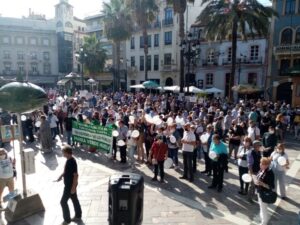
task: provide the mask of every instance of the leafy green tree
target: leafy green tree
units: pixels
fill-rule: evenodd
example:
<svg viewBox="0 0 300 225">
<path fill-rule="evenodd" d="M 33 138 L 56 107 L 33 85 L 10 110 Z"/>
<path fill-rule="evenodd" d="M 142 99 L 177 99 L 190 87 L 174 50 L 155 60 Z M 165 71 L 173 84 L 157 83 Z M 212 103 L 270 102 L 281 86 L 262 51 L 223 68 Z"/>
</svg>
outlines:
<svg viewBox="0 0 300 225">
<path fill-rule="evenodd" d="M 85 72 L 89 74 L 90 76 L 95 77 L 96 74 L 103 71 L 105 64 L 107 56 L 106 54 L 106 50 L 102 48 L 100 41 L 96 38 L 96 35 L 92 35 L 84 38 L 84 44 L 78 53 L 79 55 L 79 62 L 83 64 Z"/>
<path fill-rule="evenodd" d="M 116 76 L 114 80 L 114 88 L 118 89 L 120 85 L 120 50 L 121 42 L 129 39 L 132 33 L 133 29 L 133 25 L 131 16 L 130 11 L 125 3 L 125 0 L 111 0 L 107 3 L 103 3 L 103 13 L 105 17 L 104 20 L 105 32 L 108 39 L 113 41 L 116 49 L 116 61 L 117 71 Z"/>
<path fill-rule="evenodd" d="M 253 39 L 258 36 L 262 36 L 267 37 L 269 34 L 269 23 L 272 16 L 277 16 L 277 14 L 271 7 L 267 7 L 263 5 L 256 0 L 205 0 L 201 3 L 206 5 L 204 9 L 199 16 L 197 20 L 206 24 L 205 31 L 205 35 L 208 40 L 219 41 L 226 39 L 231 39 L 232 45 L 232 60 L 230 80 L 229 86 L 232 87 L 234 84 L 234 80 L 236 68 L 237 41 L 239 36 L 246 41 L 249 37 Z M 229 99 L 232 100 L 232 92 L 230 90 Z"/>
<path fill-rule="evenodd" d="M 147 65 L 148 47 L 148 29 L 149 25 L 155 21 L 157 13 L 159 12 L 159 8 L 156 0 L 126 0 L 126 4 L 132 11 L 132 15 L 134 19 L 134 20 L 138 26 L 142 31 L 144 43 L 144 47 L 145 61 L 144 60 L 145 66 L 144 65 L 145 72 L 145 81 L 149 80 L 148 79 L 148 69 Z"/>
</svg>

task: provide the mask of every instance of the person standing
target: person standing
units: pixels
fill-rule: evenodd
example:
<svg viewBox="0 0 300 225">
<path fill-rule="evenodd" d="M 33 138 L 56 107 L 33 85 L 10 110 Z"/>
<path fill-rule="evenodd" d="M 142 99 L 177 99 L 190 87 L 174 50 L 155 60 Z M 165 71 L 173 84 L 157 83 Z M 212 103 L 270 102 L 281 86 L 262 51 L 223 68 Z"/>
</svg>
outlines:
<svg viewBox="0 0 300 225">
<path fill-rule="evenodd" d="M 240 185 L 240 189 L 239 194 L 244 195 L 248 195 L 249 183 L 245 183 L 242 178 L 243 175 L 248 173 L 248 169 L 247 158 L 248 153 L 252 150 L 252 142 L 250 138 L 245 136 L 243 145 L 241 145 L 238 151 L 237 158 L 238 156 L 238 165 L 239 173 Z"/>
<path fill-rule="evenodd" d="M 168 146 L 163 141 L 163 136 L 159 135 L 156 137 L 156 141 L 153 144 L 151 150 L 152 163 L 154 166 L 154 176 L 152 179 L 152 181 L 157 181 L 158 172 L 158 168 L 160 171 L 160 182 L 163 183 L 164 183 L 164 162 L 167 157 L 168 153 Z"/>
<path fill-rule="evenodd" d="M 242 136 L 244 135 L 243 128 L 239 125 L 238 125 L 236 120 L 235 120 L 231 123 L 233 123 L 232 127 L 229 130 L 229 160 L 232 156 L 232 152 L 234 152 L 234 160 L 237 160 L 237 155 L 239 147 L 241 143 Z"/>
<path fill-rule="evenodd" d="M 263 156 L 266 157 L 270 157 L 270 156 L 274 150 L 277 144 L 277 136 L 275 132 L 275 128 L 271 126 L 270 127 L 268 132 L 264 133 L 262 140 L 262 141 L 264 148 Z"/>
<path fill-rule="evenodd" d="M 182 144 L 183 158 L 184 173 L 182 177 L 179 178 L 182 179 L 189 179 L 190 183 L 194 181 L 194 176 L 192 164 L 193 155 L 194 147 L 196 143 L 196 139 L 195 135 L 193 131 L 191 131 L 190 124 L 191 123 L 188 123 L 184 125 L 184 133 L 183 137 L 181 141 Z"/>
<path fill-rule="evenodd" d="M 212 140 L 213 132 L 213 128 L 211 124 L 210 124 L 206 127 L 206 131 L 205 133 L 201 135 L 200 140 L 201 140 L 201 144 L 204 156 L 205 164 L 205 170 L 200 172 L 203 174 L 207 174 L 207 176 L 211 176 L 212 169 L 211 160 L 209 157 L 209 151 Z"/>
<path fill-rule="evenodd" d="M 12 193 L 14 190 L 14 174 L 13 170 L 15 163 L 15 161 L 8 157 L 6 150 L 4 148 L 0 148 L 0 209 L 4 209 L 2 207 L 2 195 L 5 187 L 8 187 L 9 191 L 9 193 Z"/>
<path fill-rule="evenodd" d="M 54 115 L 52 111 L 49 111 L 49 115 L 47 120 L 48 120 L 51 130 L 52 139 L 55 140 L 57 133 L 57 127 L 58 119 L 55 114 Z"/>
<path fill-rule="evenodd" d="M 125 126 L 124 121 L 120 120 L 122 121 L 119 121 L 119 127 L 118 131 L 119 133 L 118 140 L 122 140 L 126 143 L 127 138 L 128 128 L 129 127 Z M 120 152 L 120 156 L 121 160 L 120 163 L 126 163 L 126 147 L 127 149 L 126 145 L 122 146 L 119 146 Z"/>
<path fill-rule="evenodd" d="M 224 171 L 227 169 L 228 155 L 227 146 L 222 142 L 220 136 L 217 134 L 215 134 L 212 139 L 213 141 L 211 145 L 210 150 L 216 153 L 216 158 L 212 160 L 213 172 L 213 178 L 212 183 L 208 188 L 212 189 L 216 187 L 218 192 L 222 192 L 224 175 Z"/>
<path fill-rule="evenodd" d="M 51 152 L 52 151 L 53 143 L 51 134 L 51 130 L 49 124 L 44 115 L 42 115 L 40 119 L 41 123 L 39 130 L 38 136 L 41 143 L 41 151 L 45 153 Z"/>
<path fill-rule="evenodd" d="M 72 137 L 72 133 L 73 121 L 77 121 L 76 120 L 73 116 L 72 118 L 72 114 L 73 113 L 69 112 L 67 117 L 64 119 L 65 125 L 65 129 L 67 136 L 67 141 L 68 145 L 74 145 L 73 141 L 71 141 Z"/>
<path fill-rule="evenodd" d="M 57 179 L 57 182 L 61 181 L 63 178 L 65 187 L 64 188 L 63 195 L 60 202 L 62 209 L 64 222 L 61 224 L 64 225 L 71 223 L 71 221 L 80 221 L 82 216 L 82 212 L 80 204 L 77 196 L 78 176 L 78 172 L 77 163 L 75 159 L 72 154 L 72 147 L 68 145 L 63 147 L 62 151 L 64 156 L 67 160 L 65 166 L 63 174 Z M 67 201 L 71 198 L 74 208 L 75 214 L 75 216 L 72 220 L 70 216 L 70 212 Z"/>
<path fill-rule="evenodd" d="M 280 143 L 281 144 L 278 144 L 275 151 L 271 154 L 270 158 L 272 159 L 273 165 L 273 170 L 275 177 L 275 186 L 277 186 L 279 184 L 280 195 L 282 199 L 286 199 L 286 169 L 290 168 L 289 167 L 289 162 L 287 152 L 286 154 L 284 144 Z M 284 157 L 286 161 L 286 165 L 280 165 L 278 161 L 279 157 Z"/>
<path fill-rule="evenodd" d="M 251 176 L 255 175 L 259 172 L 260 168 L 261 153 L 260 149 L 262 145 L 263 144 L 259 141 L 257 140 L 253 142 L 253 150 L 249 152 L 247 156 L 247 160 L 249 172 Z M 253 201 L 253 197 L 255 193 L 255 189 L 254 182 L 252 181 L 249 186 L 248 197 L 248 201 L 252 203 Z"/>
<path fill-rule="evenodd" d="M 268 213 L 268 203 L 263 202 L 262 198 L 260 196 L 260 192 L 267 190 L 271 190 L 275 188 L 274 179 L 274 174 L 272 170 L 271 168 L 270 170 L 270 161 L 268 158 L 264 157 L 260 159 L 260 170 L 257 175 L 257 180 L 255 183 L 257 190 L 258 200 L 260 208 L 260 212 L 261 224 L 259 225 L 267 225 L 269 220 L 270 216 Z"/>
</svg>

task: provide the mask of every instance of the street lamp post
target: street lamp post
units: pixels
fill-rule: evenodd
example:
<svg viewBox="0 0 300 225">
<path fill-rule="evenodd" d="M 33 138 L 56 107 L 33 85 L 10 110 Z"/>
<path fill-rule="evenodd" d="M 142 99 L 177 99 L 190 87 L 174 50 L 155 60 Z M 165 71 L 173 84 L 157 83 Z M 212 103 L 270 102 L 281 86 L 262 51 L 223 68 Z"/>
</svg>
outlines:
<svg viewBox="0 0 300 225">
<path fill-rule="evenodd" d="M 87 54 L 85 53 L 83 48 L 81 46 L 79 53 L 78 51 L 75 55 L 81 66 L 81 90 L 84 90 L 84 63 L 85 59 L 87 56 Z"/>
<path fill-rule="evenodd" d="M 187 71 L 187 73 L 188 77 L 190 73 L 190 69 L 192 60 L 197 58 L 200 54 L 200 42 L 201 41 L 192 39 L 192 35 L 190 32 L 187 36 L 187 38 L 182 41 L 180 45 L 181 49 L 181 54 L 183 55 L 182 60 L 182 68 L 184 65 L 184 58 L 186 59 Z M 189 91 L 190 79 L 185 79 L 185 81 L 184 83 L 182 79 L 181 81 L 181 85 L 185 83 L 185 84 L 187 87 L 187 93 L 189 93 Z M 184 71 L 180 71 L 183 73 L 180 75 L 184 75 Z"/>
</svg>

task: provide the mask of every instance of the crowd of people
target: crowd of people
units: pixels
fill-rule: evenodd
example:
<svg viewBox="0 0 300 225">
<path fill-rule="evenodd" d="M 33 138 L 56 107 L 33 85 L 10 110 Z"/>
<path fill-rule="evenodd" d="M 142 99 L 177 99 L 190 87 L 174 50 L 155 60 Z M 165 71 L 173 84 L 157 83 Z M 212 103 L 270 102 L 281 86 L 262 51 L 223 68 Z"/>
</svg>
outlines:
<svg viewBox="0 0 300 225">
<path fill-rule="evenodd" d="M 119 92 L 115 93 L 99 93 L 84 97 L 78 94 L 72 97 L 55 95 L 42 110 L 33 113 L 24 119 L 23 129 L 26 139 L 30 142 L 34 141 L 33 135 L 36 131 L 43 152 L 51 152 L 53 143 L 57 135 L 65 135 L 68 144 L 72 146 L 82 145 L 72 141 L 72 122 L 90 123 L 99 126 L 109 127 L 117 131 L 113 138 L 111 156 L 112 160 L 117 160 L 117 153 L 120 152 L 120 163 L 129 163 L 134 168 L 137 163 L 153 165 L 154 171 L 153 182 L 158 181 L 158 173 L 160 182 L 165 183 L 164 168 L 165 161 L 171 162 L 171 168 L 179 170 L 178 155 L 182 152 L 183 162 L 183 174 L 181 178 L 193 183 L 198 163 L 203 157 L 205 169 L 201 173 L 213 177 L 209 188 L 222 192 L 224 176 L 224 172 L 230 172 L 228 163 L 238 166 L 240 185 L 239 194 L 247 196 L 248 202 L 253 202 L 257 193 L 260 207 L 262 224 L 268 224 L 267 203 L 263 201 L 260 193 L 268 189 L 276 190 L 275 186 L 279 185 L 279 194 L 282 199 L 286 199 L 285 182 L 286 171 L 289 167 L 288 155 L 284 145 L 287 133 L 293 134 L 295 139 L 299 139 L 300 129 L 300 107 L 293 108 L 286 103 L 260 100 L 244 100 L 237 103 L 231 103 L 225 99 L 217 98 L 207 99 L 199 97 L 196 102 L 190 101 L 188 97 L 176 96 L 172 94 L 155 94 Z M 242 178 L 244 174 L 249 174 L 252 179 L 247 182 Z M 286 160 L 284 165 L 278 162 L 280 157 Z M 118 145 L 120 140 L 124 141 L 126 145 Z M 138 130 L 138 136 L 130 135 Z M 96 149 L 92 146 L 88 146 L 91 151 Z"/>
</svg>

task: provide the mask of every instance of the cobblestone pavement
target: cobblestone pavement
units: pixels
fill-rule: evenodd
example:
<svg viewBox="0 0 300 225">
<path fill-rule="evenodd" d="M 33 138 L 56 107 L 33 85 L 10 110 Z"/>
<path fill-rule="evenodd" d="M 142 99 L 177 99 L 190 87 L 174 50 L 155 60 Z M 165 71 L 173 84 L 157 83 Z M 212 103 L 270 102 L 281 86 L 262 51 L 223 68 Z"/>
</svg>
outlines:
<svg viewBox="0 0 300 225">
<path fill-rule="evenodd" d="M 156 224 L 163 225 L 173 225 L 236 224 L 240 225 L 247 224 L 259 224 L 259 207 L 257 203 L 251 204 L 242 196 L 237 194 L 239 189 L 238 172 L 235 165 L 230 164 L 229 173 L 225 173 L 225 184 L 222 194 L 207 188 L 212 178 L 199 173 L 203 168 L 203 160 L 199 161 L 194 184 L 177 179 L 182 174 L 182 170 L 166 170 L 166 184 L 154 183 L 150 180 L 153 175 L 152 168 L 145 165 L 137 165 L 137 169 L 133 171 L 128 165 L 122 165 L 109 159 L 104 153 L 90 153 L 78 148 L 74 154 L 77 160 L 79 168 L 79 182 L 78 193 L 83 211 L 83 221 L 77 224 L 85 225 L 108 224 L 108 196 L 107 192 L 109 175 L 119 172 L 134 172 L 143 175 L 145 179 L 144 210 L 144 225 Z M 60 148 L 62 141 L 57 137 L 57 145 L 54 153 L 42 154 L 36 150 L 36 173 L 27 177 L 28 188 L 32 189 L 39 193 L 43 201 L 46 211 L 17 222 L 13 225 L 58 225 L 63 221 L 61 209 L 59 204 L 64 184 L 53 182 L 63 171 L 65 160 L 62 156 Z M 279 200 L 269 209 L 272 214 L 270 225 L 295 225 L 299 223 L 298 215 L 300 206 L 300 143 L 291 139 L 287 144 L 291 167 L 288 173 L 288 201 Z M 17 187 L 21 190 L 21 179 L 17 178 Z M 2 213 L 0 225 L 5 224 L 4 213 Z M 39 146 L 28 146 L 35 149 Z M 71 213 L 73 212 L 70 204 Z"/>
</svg>

